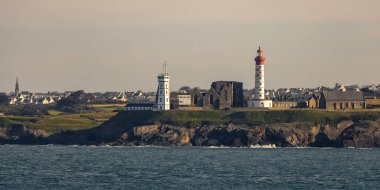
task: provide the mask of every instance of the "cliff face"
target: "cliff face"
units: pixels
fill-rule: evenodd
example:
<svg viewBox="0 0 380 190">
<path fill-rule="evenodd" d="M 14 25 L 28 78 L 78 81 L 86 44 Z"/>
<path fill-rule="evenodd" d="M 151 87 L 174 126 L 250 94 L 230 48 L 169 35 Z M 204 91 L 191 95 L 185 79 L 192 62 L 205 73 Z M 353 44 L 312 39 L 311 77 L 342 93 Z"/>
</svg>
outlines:
<svg viewBox="0 0 380 190">
<path fill-rule="evenodd" d="M 351 121 L 344 121 L 335 126 L 325 125 L 323 126 L 310 123 L 297 123 L 275 124 L 264 126 L 258 126 L 254 127 L 234 124 L 215 126 L 207 126 L 191 129 L 169 125 L 153 125 L 139 126 L 135 127 L 131 130 L 124 133 L 117 140 L 107 143 L 113 145 L 155 145 L 194 146 L 232 146 L 237 147 L 254 145 L 259 144 L 261 145 L 272 144 L 283 147 L 304 147 L 308 146 L 321 147 L 361 147 L 365 148 L 374 147 L 380 147 L 380 129 L 377 123 L 373 122 L 360 123 L 355 124 Z"/>
<path fill-rule="evenodd" d="M 33 144 L 68 144 L 91 145 L 128 145 L 132 146 L 139 145 L 185 146 L 232 146 L 237 147 L 261 144 L 260 145 L 274 144 L 280 147 L 361 147 L 365 148 L 376 147 L 380 147 L 380 134 L 379 119 L 373 117 L 371 120 L 363 119 L 355 119 L 346 118 L 334 124 L 299 121 L 281 122 L 266 124 L 256 124 L 227 122 L 224 124 L 213 124 L 209 122 L 199 121 L 190 123 L 195 125 L 190 126 L 187 120 L 182 124 L 176 124 L 172 121 L 151 115 L 147 118 L 138 118 L 142 115 L 134 115 L 130 117 L 123 115 L 119 115 L 97 127 L 88 130 L 76 131 L 69 131 L 56 134 L 48 134 L 40 130 L 31 130 L 24 126 L 14 125 L 0 128 L 0 143 Z M 151 118 L 159 118 L 162 120 L 155 120 Z"/>
<path fill-rule="evenodd" d="M 20 144 L 45 144 L 46 142 L 46 137 L 47 139 L 50 135 L 41 130 L 31 130 L 24 126 L 20 125 L 10 125 L 12 126 L 0 128 L 0 144 L 10 143 L 13 144 L 15 143 Z"/>
</svg>

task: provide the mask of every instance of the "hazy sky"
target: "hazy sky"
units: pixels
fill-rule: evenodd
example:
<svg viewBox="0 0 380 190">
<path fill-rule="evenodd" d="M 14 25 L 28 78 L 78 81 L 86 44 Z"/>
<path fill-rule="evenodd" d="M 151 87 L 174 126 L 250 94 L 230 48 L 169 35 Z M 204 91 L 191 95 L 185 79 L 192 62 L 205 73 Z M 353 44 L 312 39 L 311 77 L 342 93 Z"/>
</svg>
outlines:
<svg viewBox="0 0 380 190">
<path fill-rule="evenodd" d="M 221 80 L 233 80 L 244 82 L 244 88 L 254 88 L 254 59 L 258 45 L 261 44 L 266 58 L 266 88 L 293 87 L 315 87 L 321 85 L 331 86 L 336 82 L 347 84 L 380 84 L 380 0 L 259 0 L 137 0 L 133 1 L 121 0 L 0 0 L 0 91 L 13 91 L 16 76 L 19 77 L 21 90 L 38 91 L 59 91 L 84 89 L 90 92 L 98 91 L 155 90 L 157 83 L 157 75 L 162 69 L 163 60 L 167 60 L 173 91 L 185 85 L 209 88 L 212 81 Z"/>
</svg>

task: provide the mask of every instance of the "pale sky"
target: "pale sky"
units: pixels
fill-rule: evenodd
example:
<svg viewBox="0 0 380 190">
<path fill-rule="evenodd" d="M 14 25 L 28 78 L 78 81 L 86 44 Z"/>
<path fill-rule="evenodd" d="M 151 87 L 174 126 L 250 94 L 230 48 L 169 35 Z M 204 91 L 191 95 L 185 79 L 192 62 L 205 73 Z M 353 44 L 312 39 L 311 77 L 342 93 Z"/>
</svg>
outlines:
<svg viewBox="0 0 380 190">
<path fill-rule="evenodd" d="M 18 76 L 21 90 L 38 91 L 59 91 L 84 89 L 89 92 L 120 91 L 130 91 L 134 90 L 155 91 L 157 84 L 157 75 L 162 69 L 163 61 L 167 59 L 172 91 L 186 85 L 193 87 L 209 88 L 212 81 L 223 80 L 233 80 L 243 82 L 245 88 L 251 89 L 254 85 L 254 59 L 257 48 L 261 43 L 266 59 L 266 88 L 331 86 L 337 82 L 345 84 L 380 84 L 380 0 L 267 0 L 263 1 L 247 0 L 106 0 L 0 0 L 0 91 L 7 92 L 13 91 L 16 77 Z"/>
</svg>

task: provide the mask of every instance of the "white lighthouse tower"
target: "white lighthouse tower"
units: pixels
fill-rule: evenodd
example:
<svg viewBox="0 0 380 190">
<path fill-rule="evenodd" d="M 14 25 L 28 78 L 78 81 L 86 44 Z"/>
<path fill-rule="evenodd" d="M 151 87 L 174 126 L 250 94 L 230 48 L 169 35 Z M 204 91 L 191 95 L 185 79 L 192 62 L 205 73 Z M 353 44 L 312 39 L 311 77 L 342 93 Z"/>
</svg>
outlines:
<svg viewBox="0 0 380 190">
<path fill-rule="evenodd" d="M 167 71 L 167 63 L 165 62 L 163 66 L 163 73 L 162 73 L 157 76 L 158 80 L 157 101 L 156 99 L 157 105 L 157 110 L 160 111 L 170 110 L 170 77 Z"/>
<path fill-rule="evenodd" d="M 265 98 L 265 86 L 264 69 L 265 57 L 263 56 L 263 52 L 260 46 L 257 51 L 257 55 L 255 59 L 255 87 L 253 96 L 253 100 L 248 101 L 248 107 L 261 108 L 267 108 L 272 107 L 272 100 L 269 100 Z"/>
</svg>

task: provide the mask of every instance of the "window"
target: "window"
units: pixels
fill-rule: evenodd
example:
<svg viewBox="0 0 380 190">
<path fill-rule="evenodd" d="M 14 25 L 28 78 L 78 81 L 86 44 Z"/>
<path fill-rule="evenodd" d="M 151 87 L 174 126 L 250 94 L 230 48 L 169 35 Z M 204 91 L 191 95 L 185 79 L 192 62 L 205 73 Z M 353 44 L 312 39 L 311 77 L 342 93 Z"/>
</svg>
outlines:
<svg viewBox="0 0 380 190">
<path fill-rule="evenodd" d="M 162 95 L 162 91 L 160 91 L 160 95 Z"/>
<path fill-rule="evenodd" d="M 344 103 L 340 102 L 340 109 L 343 109 L 343 104 Z"/>
<path fill-rule="evenodd" d="M 349 103 L 347 101 L 346 103 L 346 109 L 350 108 L 349 107 Z"/>
<path fill-rule="evenodd" d="M 333 103 L 333 107 L 335 111 L 337 107 L 336 103 Z"/>
<path fill-rule="evenodd" d="M 161 97 L 159 102 L 162 102 L 162 98 Z"/>
<path fill-rule="evenodd" d="M 213 95 L 210 95 L 209 101 L 210 99 L 210 104 L 213 104 Z"/>
<path fill-rule="evenodd" d="M 355 109 L 355 105 L 354 102 L 351 102 L 351 108 L 354 109 Z"/>
</svg>

